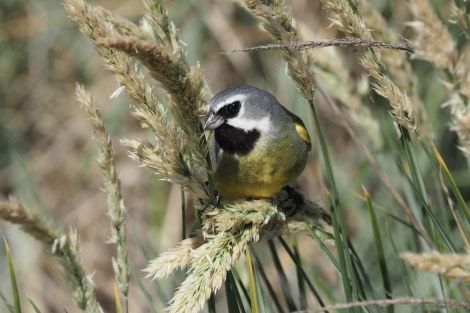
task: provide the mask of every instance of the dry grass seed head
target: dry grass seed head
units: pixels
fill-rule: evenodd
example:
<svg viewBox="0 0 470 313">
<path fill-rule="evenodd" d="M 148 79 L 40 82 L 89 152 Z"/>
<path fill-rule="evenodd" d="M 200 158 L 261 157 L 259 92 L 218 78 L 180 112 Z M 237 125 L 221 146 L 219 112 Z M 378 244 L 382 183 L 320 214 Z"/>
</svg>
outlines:
<svg viewBox="0 0 470 313">
<path fill-rule="evenodd" d="M 340 29 L 349 34 L 353 36 L 368 40 L 372 40 L 372 35 L 371 37 L 370 30 L 366 26 L 363 20 L 356 14 L 354 12 L 351 7 L 351 4 L 346 1 L 340 0 L 332 0 L 328 1 L 324 0 L 322 2 L 325 8 L 329 13 L 331 22 Z"/>
<path fill-rule="evenodd" d="M 456 132 L 459 138 L 459 148 L 464 154 L 468 158 L 470 158 L 470 112 L 466 109 L 462 109 L 455 113 L 450 125 L 450 129 Z"/>
<path fill-rule="evenodd" d="M 160 30 L 161 39 L 166 41 L 160 46 L 151 41 L 149 35 L 132 24 L 109 14 L 103 9 L 90 5 L 83 1 L 67 1 L 67 7 L 72 18 L 79 23 L 81 31 L 97 44 L 97 49 L 109 70 L 116 74 L 119 82 L 125 89 L 128 96 L 134 102 L 133 113 L 145 127 L 151 127 L 154 131 L 157 141 L 153 149 L 158 155 L 152 156 L 152 145 L 147 143 L 138 144 L 134 141 L 124 141 L 132 150 L 130 154 L 140 160 L 145 160 L 144 164 L 153 168 L 167 180 L 175 182 L 184 182 L 183 186 L 205 199 L 207 198 L 206 192 L 202 192 L 205 188 L 202 169 L 206 167 L 206 159 L 207 149 L 203 135 L 200 119 L 204 114 L 205 95 L 203 91 L 204 82 L 199 66 L 189 68 L 182 59 L 181 49 L 175 55 L 169 44 L 177 42 L 174 30 L 168 22 L 165 8 L 157 7 L 158 3 L 147 2 L 146 7 L 153 10 L 146 18 L 152 18 L 154 32 Z M 175 127 L 166 121 L 165 113 L 161 105 L 152 94 L 150 85 L 146 82 L 141 73 L 136 73 L 127 55 L 138 58 L 149 70 L 152 75 L 163 84 L 172 98 L 173 115 L 179 127 Z M 190 150 L 191 162 L 197 170 L 189 169 L 186 147 Z M 132 31 L 120 31 L 119 25 L 124 25 Z M 189 175 L 185 179 L 180 175 Z"/>
<path fill-rule="evenodd" d="M 163 179 L 177 184 L 194 194 L 198 198 L 208 201 L 209 199 L 205 188 L 206 172 L 195 168 L 190 168 L 179 152 L 175 150 L 166 150 L 166 147 L 162 147 L 154 145 L 150 142 L 131 139 L 125 139 L 120 142 L 129 149 L 129 153 L 132 158 L 138 161 L 143 165 L 155 170 L 158 175 Z"/>
<path fill-rule="evenodd" d="M 428 0 L 409 0 L 409 6 L 415 20 L 408 24 L 416 31 L 416 37 L 413 41 L 415 48 L 415 57 L 424 59 L 434 63 L 437 68 L 447 70 L 453 72 L 457 61 L 457 53 L 453 39 L 445 26 L 435 13 Z"/>
<path fill-rule="evenodd" d="M 276 1 L 246 0 L 242 2 L 248 10 L 254 15 L 262 19 L 264 28 L 278 43 L 288 44 L 301 41 L 297 31 L 293 24 L 291 11 L 283 1 Z M 287 71 L 289 75 L 296 84 L 299 91 L 306 100 L 313 103 L 314 93 L 315 95 L 316 85 L 313 69 L 314 59 L 310 50 L 298 51 L 291 47 L 286 47 L 282 49 L 287 65 Z"/>
<path fill-rule="evenodd" d="M 400 254 L 401 258 L 405 260 L 413 266 L 418 269 L 433 273 L 441 274 L 445 277 L 449 278 L 460 279 L 466 282 L 470 282 L 470 256 L 468 253 L 463 255 L 455 254 L 442 254 L 436 251 L 428 253 L 418 254 L 408 252 Z"/>
<path fill-rule="evenodd" d="M 289 196 L 287 192 L 283 191 L 271 200 L 236 201 L 226 205 L 225 208 L 216 208 L 206 214 L 206 218 L 202 229 L 195 233 L 195 237 L 184 240 L 174 249 L 161 255 L 150 263 L 145 271 L 154 278 L 161 278 L 167 276 L 176 269 L 188 269 L 189 274 L 172 299 L 169 311 L 173 313 L 180 312 L 199 312 L 212 292 L 216 292 L 222 285 L 226 278 L 227 273 L 245 251 L 248 245 L 264 239 L 269 239 L 280 235 L 302 230 L 306 230 L 305 221 L 314 227 L 322 228 L 320 221 L 326 213 L 322 209 L 310 202 L 305 201 L 304 206 L 286 220 L 286 217 L 281 206 L 297 205 Z"/>
<path fill-rule="evenodd" d="M 176 270 L 181 269 L 185 269 L 190 266 L 193 259 L 192 252 L 197 249 L 203 244 L 207 242 L 202 236 L 198 236 L 189 238 L 182 241 L 173 249 L 160 255 L 159 257 L 149 262 L 144 271 L 148 273 L 147 277 L 152 277 L 152 279 L 159 279 L 167 277 Z"/>
<path fill-rule="evenodd" d="M 470 31 L 468 21 L 468 16 L 467 12 L 465 12 L 460 8 L 459 8 L 455 2 L 455 0 L 450 1 L 450 10 L 452 14 L 456 19 L 456 21 L 464 31 L 465 36 L 469 39 L 470 39 Z M 450 20 L 452 21 L 450 22 L 456 22 L 454 21 Z"/>
<path fill-rule="evenodd" d="M 366 53 L 364 57 L 360 59 L 361 64 L 370 74 L 374 80 L 372 84 L 377 93 L 389 101 L 390 105 L 390 111 L 393 119 L 397 123 L 412 131 L 416 131 L 418 128 L 416 116 L 414 109 L 407 94 L 397 87 L 389 77 L 382 73 L 382 70 L 379 65 L 380 59 L 380 54 L 375 54 L 375 58 L 371 53 Z"/>
<path fill-rule="evenodd" d="M 199 67 L 188 68 L 185 63 L 181 60 L 174 58 L 171 52 L 155 43 L 148 41 L 142 41 L 133 37 L 115 36 L 101 39 L 97 42 L 104 47 L 116 49 L 124 52 L 129 55 L 137 58 L 148 68 L 153 77 L 163 84 L 172 99 L 171 103 L 173 116 L 182 131 L 182 136 L 187 137 L 186 142 L 191 151 L 194 163 L 202 167 L 206 167 L 206 161 L 207 147 L 202 135 L 202 130 L 201 119 L 205 112 L 205 95 L 203 91 L 204 81 Z"/>
<path fill-rule="evenodd" d="M 460 94 L 464 96 L 465 99 L 470 99 L 470 47 L 466 47 L 461 53 L 456 66 L 455 71 L 455 75 L 458 85 L 457 89 Z M 468 106 L 468 102 L 465 106 L 466 107 Z"/>
<path fill-rule="evenodd" d="M 360 61 L 362 65 L 373 79 L 373 84 L 375 91 L 390 102 L 392 117 L 397 123 L 412 131 L 418 130 L 416 115 L 407 94 L 401 91 L 393 81 L 387 76 L 380 52 L 371 48 L 363 48 L 364 54 Z M 344 31 L 353 36 L 360 37 L 368 40 L 372 40 L 371 32 L 367 27 L 365 23 L 353 10 L 350 2 L 343 0 L 337 0 L 327 1 L 321 1 L 330 14 L 330 18 L 334 24 Z"/>
<path fill-rule="evenodd" d="M 91 313 L 102 313 L 103 311 L 94 294 L 94 283 L 91 275 L 87 273 L 82 263 L 78 233 L 72 228 L 68 236 L 61 230 L 54 227 L 40 215 L 34 215 L 16 199 L 12 198 L 7 202 L 0 202 L 0 219 L 2 219 L 20 225 L 24 232 L 30 235 L 44 244 L 47 251 L 54 256 L 63 268 L 62 274 L 71 291 L 72 289 L 73 298 L 79 308 Z"/>
</svg>

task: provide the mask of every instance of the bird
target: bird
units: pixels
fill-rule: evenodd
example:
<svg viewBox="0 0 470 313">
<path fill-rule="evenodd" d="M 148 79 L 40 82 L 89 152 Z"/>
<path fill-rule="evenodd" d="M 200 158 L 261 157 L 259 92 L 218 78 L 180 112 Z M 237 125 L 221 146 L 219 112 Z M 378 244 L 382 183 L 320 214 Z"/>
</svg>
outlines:
<svg viewBox="0 0 470 313">
<path fill-rule="evenodd" d="M 270 93 L 259 88 L 247 85 L 239 85 L 225 89 L 214 96 L 208 103 L 204 126 L 204 131 L 211 131 L 209 139 L 209 153 L 211 158 L 214 187 L 218 196 L 225 200 L 252 199 L 270 198 L 296 179 L 305 168 L 311 146 L 311 141 L 307 129 L 300 118 L 288 110 Z"/>
</svg>

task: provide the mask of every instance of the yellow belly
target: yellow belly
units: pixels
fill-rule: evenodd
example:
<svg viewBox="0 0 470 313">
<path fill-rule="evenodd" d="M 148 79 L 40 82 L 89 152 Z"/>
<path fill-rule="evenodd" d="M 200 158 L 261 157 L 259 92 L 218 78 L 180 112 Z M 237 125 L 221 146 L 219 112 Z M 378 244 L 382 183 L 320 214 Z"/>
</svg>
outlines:
<svg viewBox="0 0 470 313">
<path fill-rule="evenodd" d="M 270 198 L 282 189 L 286 185 L 261 184 L 263 183 L 253 184 L 248 184 L 227 186 L 223 181 L 217 181 L 216 184 L 216 189 L 223 199 L 232 200 L 239 199 L 262 198 Z"/>
<path fill-rule="evenodd" d="M 301 173 L 305 166 L 307 157 L 307 149 L 306 145 L 304 151 L 297 151 L 294 155 L 291 150 L 290 153 L 281 153 L 278 151 L 254 151 L 259 152 L 243 156 L 226 155 L 221 158 L 214 174 L 214 178 L 215 188 L 222 198 L 232 200 L 246 198 L 270 198 L 291 182 Z"/>
</svg>

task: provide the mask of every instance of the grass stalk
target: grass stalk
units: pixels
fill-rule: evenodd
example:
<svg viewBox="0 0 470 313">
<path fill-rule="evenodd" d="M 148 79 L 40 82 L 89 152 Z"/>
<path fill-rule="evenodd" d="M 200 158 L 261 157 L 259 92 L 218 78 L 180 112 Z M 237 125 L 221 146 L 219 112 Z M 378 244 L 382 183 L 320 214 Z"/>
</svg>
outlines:
<svg viewBox="0 0 470 313">
<path fill-rule="evenodd" d="M 352 272 L 351 259 L 345 256 L 349 256 L 349 251 L 347 241 L 342 237 L 341 232 L 341 228 L 338 221 L 338 217 L 335 212 L 334 205 L 334 201 L 332 198 L 330 193 L 327 194 L 328 198 L 329 204 L 332 209 L 332 225 L 334 230 L 334 234 L 335 244 L 337 248 L 339 263 L 339 269 L 341 277 L 343 284 L 344 294 L 348 303 L 354 301 L 353 290 L 352 285 L 350 281 L 350 273 Z M 349 312 L 354 312 L 354 309 L 350 309 Z"/>
<path fill-rule="evenodd" d="M 279 278 L 280 283 L 287 306 L 289 311 L 294 311 L 298 310 L 298 309 L 293 298 L 287 277 L 283 268 L 280 261 L 279 256 L 277 251 L 273 240 L 268 241 L 268 245 L 274 265 Z"/>
<path fill-rule="evenodd" d="M 326 306 L 320 295 L 316 289 L 308 278 L 308 276 L 304 270 L 303 271 L 302 265 L 298 259 L 296 258 L 294 253 L 289 247 L 285 241 L 282 237 L 278 237 L 278 239 L 283 247 L 289 255 L 293 262 L 295 263 L 297 268 L 301 273 L 304 278 L 307 285 L 315 297 L 321 307 L 322 307 Z"/>
<path fill-rule="evenodd" d="M 114 297 L 116 310 L 116 313 L 121 313 L 123 312 L 122 308 L 121 301 L 119 294 L 119 290 L 116 283 L 113 286 Z"/>
<path fill-rule="evenodd" d="M 251 304 L 251 301 L 249 292 L 245 285 L 244 285 L 242 280 L 236 268 L 232 268 L 232 270 L 233 276 L 237 283 L 237 285 L 242 294 L 243 294 L 244 298 L 248 304 Z M 243 307 L 245 306 L 240 306 Z"/>
<path fill-rule="evenodd" d="M 305 310 L 309 307 L 308 306 L 305 287 L 304 284 L 304 274 L 306 278 L 307 277 L 308 277 L 305 272 L 303 272 L 297 267 L 296 266 L 297 287 L 298 285 L 299 295 L 299 306 L 300 310 Z M 297 236 L 294 235 L 292 239 L 292 243 L 293 251 L 295 258 L 301 263 L 302 258 L 301 257 L 299 249 L 297 240 Z"/>
<path fill-rule="evenodd" d="M 250 292 L 251 306 L 251 312 L 256 313 L 260 313 L 260 302 L 258 296 L 258 285 L 256 281 L 250 249 L 246 249 L 246 259 L 248 271 L 249 281 Z"/>
<path fill-rule="evenodd" d="M 20 300 L 18 287 L 15 272 L 13 258 L 11 252 L 11 250 L 5 238 L 4 239 L 5 247 L 8 260 L 8 265 L 10 277 L 11 288 L 13 296 L 13 302 L 14 312 L 17 313 L 22 313 Z"/>
<path fill-rule="evenodd" d="M 433 146 L 434 152 L 438 162 L 453 192 L 455 197 L 456 197 L 458 203 L 464 213 L 467 220 L 470 224 L 470 210 L 467 205 L 460 191 L 447 166 L 439 152 L 436 148 L 437 147 Z"/>
<path fill-rule="evenodd" d="M 229 313 L 240 313 L 245 312 L 239 291 L 237 287 L 236 282 L 233 276 L 233 272 L 231 271 L 227 274 L 227 278 L 225 282 L 225 288 L 227 303 L 227 309 Z"/>
<path fill-rule="evenodd" d="M 368 191 L 364 189 L 365 196 L 367 204 L 369 211 L 370 219 L 373 231 L 375 244 L 378 257 L 378 261 L 380 268 L 385 296 L 388 300 L 392 298 L 392 287 L 388 271 L 386 257 L 385 259 L 384 245 L 382 240 L 379 226 L 375 212 L 372 202 L 371 197 Z M 390 306 L 386 308 L 388 313 L 394 313 L 394 306 Z"/>
<path fill-rule="evenodd" d="M 276 308 L 277 312 L 281 312 L 285 311 L 282 306 L 279 300 L 279 298 L 275 291 L 273 287 L 272 282 L 270 282 L 268 277 L 266 273 L 263 268 L 263 265 L 255 251 L 253 251 L 253 257 L 256 263 L 256 266 L 261 277 L 267 289 L 270 296 L 270 300 L 274 303 L 274 307 Z"/>
</svg>

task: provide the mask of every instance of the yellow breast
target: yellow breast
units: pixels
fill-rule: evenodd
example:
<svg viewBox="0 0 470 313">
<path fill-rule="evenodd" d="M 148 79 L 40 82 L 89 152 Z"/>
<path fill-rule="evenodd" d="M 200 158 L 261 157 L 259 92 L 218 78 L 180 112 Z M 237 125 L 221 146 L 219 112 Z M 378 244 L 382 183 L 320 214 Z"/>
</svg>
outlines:
<svg viewBox="0 0 470 313">
<path fill-rule="evenodd" d="M 219 161 L 214 176 L 215 188 L 223 198 L 231 200 L 245 198 L 267 198 L 271 197 L 294 180 L 301 173 L 305 166 L 307 158 L 308 146 L 303 142 L 296 141 L 286 137 L 276 142 L 276 146 L 264 144 L 257 144 L 256 148 L 250 153 L 243 156 L 223 154 Z"/>
</svg>

